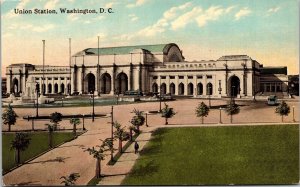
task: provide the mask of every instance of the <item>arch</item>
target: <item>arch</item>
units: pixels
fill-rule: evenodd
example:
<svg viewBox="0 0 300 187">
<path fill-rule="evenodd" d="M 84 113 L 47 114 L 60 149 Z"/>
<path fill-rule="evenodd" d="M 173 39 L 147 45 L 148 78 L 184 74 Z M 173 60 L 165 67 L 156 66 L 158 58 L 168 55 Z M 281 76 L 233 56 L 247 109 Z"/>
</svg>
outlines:
<svg viewBox="0 0 300 187">
<path fill-rule="evenodd" d="M 110 74 L 106 73 L 102 74 L 102 75 L 100 79 L 101 83 L 101 93 L 104 94 L 109 94 L 111 90 L 111 78 Z"/>
<path fill-rule="evenodd" d="M 240 95 L 240 79 L 235 75 L 234 75 L 230 77 L 228 83 L 228 92 L 229 96 L 233 96 L 236 97 L 239 93 Z"/>
<path fill-rule="evenodd" d="M 69 82 L 67 85 L 68 91 L 67 89 L 68 94 L 71 94 L 71 84 Z"/>
<path fill-rule="evenodd" d="M 43 84 L 42 85 L 42 90 L 41 90 L 43 94 L 43 96 L 46 92 L 46 87 L 45 83 Z"/>
<path fill-rule="evenodd" d="M 212 95 L 213 93 L 213 87 L 212 83 L 208 83 L 206 87 L 206 95 Z"/>
<path fill-rule="evenodd" d="M 84 83 L 84 92 L 89 93 L 94 92 L 95 90 L 95 75 L 93 73 L 89 73 L 85 76 Z"/>
<path fill-rule="evenodd" d="M 193 95 L 194 91 L 194 85 L 191 83 L 189 83 L 188 86 L 188 95 Z"/>
<path fill-rule="evenodd" d="M 178 86 L 178 95 L 184 95 L 184 84 L 182 83 L 181 82 Z"/>
<path fill-rule="evenodd" d="M 170 94 L 174 95 L 175 93 L 175 85 L 176 84 L 172 83 L 170 85 Z"/>
<path fill-rule="evenodd" d="M 65 86 L 63 82 L 61 85 L 61 93 L 65 93 Z"/>
<path fill-rule="evenodd" d="M 52 84 L 50 82 L 48 85 L 48 93 L 51 94 L 52 92 Z"/>
<path fill-rule="evenodd" d="M 157 94 L 158 90 L 158 86 L 157 83 L 153 83 L 152 88 L 152 92 L 155 93 L 156 92 Z"/>
<path fill-rule="evenodd" d="M 19 91 L 18 80 L 19 79 L 15 78 L 13 79 L 12 90 L 13 93 L 18 93 Z"/>
<path fill-rule="evenodd" d="M 54 85 L 54 93 L 58 93 L 58 84 L 56 82 Z"/>
<path fill-rule="evenodd" d="M 197 88 L 197 95 L 203 95 L 203 84 L 202 83 L 198 83 Z"/>
<path fill-rule="evenodd" d="M 160 89 L 161 93 L 162 94 L 166 94 L 166 84 L 164 83 L 162 83 L 160 88 L 161 90 Z"/>
<path fill-rule="evenodd" d="M 116 84 L 116 89 L 117 93 L 122 94 L 126 93 L 124 92 L 128 90 L 128 76 L 123 72 L 122 72 L 118 74 Z"/>
</svg>

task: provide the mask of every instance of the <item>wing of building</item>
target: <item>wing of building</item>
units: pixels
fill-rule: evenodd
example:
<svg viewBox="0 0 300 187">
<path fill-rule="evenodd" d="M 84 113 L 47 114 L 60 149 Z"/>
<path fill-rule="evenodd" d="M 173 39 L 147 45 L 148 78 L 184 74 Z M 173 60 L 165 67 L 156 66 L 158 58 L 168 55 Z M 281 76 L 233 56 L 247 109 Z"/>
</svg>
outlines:
<svg viewBox="0 0 300 187">
<path fill-rule="evenodd" d="M 124 46 L 120 47 L 98 48 L 88 48 L 74 54 L 71 58 L 71 66 L 54 66 L 48 65 L 44 67 L 40 65 L 24 64 L 13 64 L 6 68 L 7 84 L 7 93 L 22 93 L 26 95 L 30 95 L 41 86 L 41 92 L 45 94 L 87 94 L 94 91 L 97 94 L 121 94 L 128 90 L 137 90 L 144 93 L 155 92 L 161 92 L 162 94 L 185 95 L 204 97 L 226 97 L 230 96 L 247 97 L 251 97 L 258 93 L 263 94 L 283 94 L 287 92 L 287 87 L 288 79 L 286 67 L 265 67 L 257 61 L 246 55 L 237 55 L 223 56 L 216 60 L 204 61 L 195 61 L 187 62 L 184 57 L 178 45 L 174 43 L 169 44 Z"/>
</svg>

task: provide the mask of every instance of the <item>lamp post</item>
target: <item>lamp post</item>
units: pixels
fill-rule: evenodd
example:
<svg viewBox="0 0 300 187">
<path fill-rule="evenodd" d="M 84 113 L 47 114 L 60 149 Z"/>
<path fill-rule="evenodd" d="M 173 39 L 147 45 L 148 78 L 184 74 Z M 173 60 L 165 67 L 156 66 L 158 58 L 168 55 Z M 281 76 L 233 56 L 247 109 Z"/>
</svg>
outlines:
<svg viewBox="0 0 300 187">
<path fill-rule="evenodd" d="M 148 113 L 146 111 L 145 115 L 146 117 L 145 121 L 146 119 L 146 125 L 148 128 L 147 117 Z"/>
<path fill-rule="evenodd" d="M 40 84 L 36 83 L 36 93 L 37 97 L 36 100 L 37 98 L 36 103 L 36 117 L 38 117 L 38 104 L 39 90 L 39 85 Z"/>
<path fill-rule="evenodd" d="M 83 126 L 83 130 L 87 130 L 85 128 L 85 120 L 84 122 L 85 118 L 84 119 L 85 115 L 83 114 L 82 114 Z"/>
<path fill-rule="evenodd" d="M 293 122 L 295 122 L 294 113 L 294 109 L 295 107 L 294 106 L 292 107 L 293 109 L 292 113 L 293 111 Z"/>
<path fill-rule="evenodd" d="M 219 119 L 219 123 L 222 124 L 222 120 L 221 115 L 222 108 L 220 106 L 219 111 L 220 118 Z"/>
<path fill-rule="evenodd" d="M 111 134 L 112 148 L 113 146 L 113 126 L 114 122 L 112 121 L 114 121 L 113 116 L 113 106 L 111 106 Z M 113 149 L 111 149 L 111 161 L 113 161 Z"/>
<path fill-rule="evenodd" d="M 94 108 L 94 91 L 90 91 L 92 92 L 92 106 L 93 106 L 92 110 L 93 108 L 92 113 L 92 122 L 94 122 L 94 115 L 95 117 Z"/>
<path fill-rule="evenodd" d="M 235 86 L 233 84 L 232 89 L 231 97 L 232 95 L 231 100 L 231 101 L 234 105 L 234 90 Z"/>
</svg>

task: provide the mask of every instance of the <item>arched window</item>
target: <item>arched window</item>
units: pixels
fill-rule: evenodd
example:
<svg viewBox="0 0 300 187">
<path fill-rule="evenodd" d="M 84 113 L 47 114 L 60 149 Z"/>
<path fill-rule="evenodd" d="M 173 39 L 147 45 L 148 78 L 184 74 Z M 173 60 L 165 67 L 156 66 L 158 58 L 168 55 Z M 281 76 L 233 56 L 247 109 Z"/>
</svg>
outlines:
<svg viewBox="0 0 300 187">
<path fill-rule="evenodd" d="M 176 84 L 172 83 L 170 85 L 170 94 L 174 95 L 175 93 L 175 85 Z"/>
<path fill-rule="evenodd" d="M 202 83 L 198 83 L 197 88 L 197 95 L 203 95 L 203 87 Z"/>
<path fill-rule="evenodd" d="M 207 92 L 206 96 L 207 95 L 212 95 L 213 93 L 213 85 L 210 83 L 208 83 L 206 88 Z"/>
<path fill-rule="evenodd" d="M 163 83 L 161 85 L 161 94 L 166 94 L 166 85 L 167 84 Z"/>
<path fill-rule="evenodd" d="M 188 95 L 193 95 L 194 91 L 194 87 L 192 83 L 189 83 L 188 86 Z"/>
<path fill-rule="evenodd" d="M 153 83 L 152 88 L 152 92 L 156 93 L 155 92 L 157 93 L 158 91 L 158 87 L 157 83 Z"/>
<path fill-rule="evenodd" d="M 180 83 L 178 87 L 178 95 L 184 95 L 184 84 L 182 83 Z"/>
</svg>

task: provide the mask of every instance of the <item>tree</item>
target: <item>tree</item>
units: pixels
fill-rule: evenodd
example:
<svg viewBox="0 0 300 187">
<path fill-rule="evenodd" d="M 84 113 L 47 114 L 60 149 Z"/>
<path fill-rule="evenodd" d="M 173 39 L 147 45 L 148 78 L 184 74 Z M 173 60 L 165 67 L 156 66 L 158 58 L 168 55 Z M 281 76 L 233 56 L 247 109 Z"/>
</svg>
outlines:
<svg viewBox="0 0 300 187">
<path fill-rule="evenodd" d="M 75 181 L 80 177 L 79 173 L 72 173 L 68 176 L 63 176 L 59 179 L 64 179 L 61 183 L 65 185 L 66 186 L 70 186 L 75 185 Z"/>
<path fill-rule="evenodd" d="M 126 127 L 121 128 L 121 125 L 116 121 L 117 122 L 113 122 L 115 123 L 113 124 L 116 129 L 116 131 L 114 131 L 114 138 L 118 139 L 119 141 L 119 152 L 122 153 L 122 142 L 128 140 L 129 138 L 129 133 L 124 130 L 125 128 Z"/>
<path fill-rule="evenodd" d="M 105 159 L 105 156 L 108 155 L 104 153 L 109 150 L 109 148 L 106 142 L 105 142 L 101 140 L 102 142 L 103 143 L 99 146 L 96 146 L 96 148 L 94 147 L 85 149 L 84 151 L 90 152 L 89 153 L 90 155 L 94 155 L 93 156 L 96 160 L 96 168 L 95 172 L 96 178 L 100 178 L 101 176 L 101 161 Z"/>
<path fill-rule="evenodd" d="M 17 115 L 11 106 L 12 105 L 8 105 L 8 108 L 6 109 L 5 110 L 2 114 L 2 116 L 3 124 L 8 125 L 8 131 L 11 131 L 11 125 L 15 125 L 16 121 L 17 116 L 18 117 Z"/>
<path fill-rule="evenodd" d="M 57 130 L 58 125 L 61 120 L 62 122 L 62 114 L 58 112 L 53 112 L 55 113 L 51 113 L 50 116 L 50 123 L 51 121 L 54 125 L 54 130 Z"/>
<path fill-rule="evenodd" d="M 130 141 L 133 141 L 133 132 L 138 133 L 138 130 L 134 127 L 136 126 L 133 125 L 129 126 L 128 130 L 129 128 L 129 133 Z"/>
<path fill-rule="evenodd" d="M 233 116 L 233 115 L 238 114 L 240 111 L 240 109 L 238 105 L 233 101 L 229 103 L 225 109 L 226 112 L 229 116 L 230 114 L 230 120 L 232 124 Z"/>
<path fill-rule="evenodd" d="M 279 113 L 277 114 L 281 115 L 282 121 L 283 123 L 283 116 L 287 116 L 290 112 L 290 108 L 286 102 L 284 101 L 282 101 L 277 107 L 276 106 L 275 113 Z"/>
<path fill-rule="evenodd" d="M 16 155 L 15 160 L 18 165 L 20 162 L 20 152 L 23 151 L 28 148 L 31 139 L 29 138 L 28 134 L 22 133 L 16 133 L 15 139 L 13 141 L 12 139 L 11 145 L 11 149 L 15 149 L 16 151 Z"/>
<path fill-rule="evenodd" d="M 197 117 L 201 117 L 202 124 L 203 124 L 204 118 L 205 116 L 206 118 L 209 112 L 209 107 L 203 102 L 202 102 L 197 106 L 196 111 L 196 113 Z"/>
<path fill-rule="evenodd" d="M 48 144 L 51 149 L 53 146 L 53 132 L 55 129 L 55 125 L 53 124 L 44 124 L 47 126 L 48 132 Z"/>
<path fill-rule="evenodd" d="M 131 124 L 135 126 L 138 132 L 141 130 L 138 128 L 141 128 L 139 127 L 143 125 L 145 121 L 145 117 L 143 116 L 143 112 L 142 112 L 138 110 L 134 109 L 133 112 L 134 114 L 135 112 L 135 116 L 133 116 L 130 122 L 131 122 Z"/>
<path fill-rule="evenodd" d="M 169 108 L 169 107 L 165 102 L 164 104 L 165 106 L 162 110 L 162 114 L 161 112 L 163 118 L 164 117 L 165 119 L 165 125 L 169 124 L 168 123 L 168 118 L 172 118 L 176 113 L 174 112 L 173 108 Z"/>
<path fill-rule="evenodd" d="M 73 124 L 73 129 L 74 139 L 76 136 L 76 126 L 80 124 L 80 119 L 78 118 L 71 118 L 70 121 L 71 124 Z"/>
</svg>

